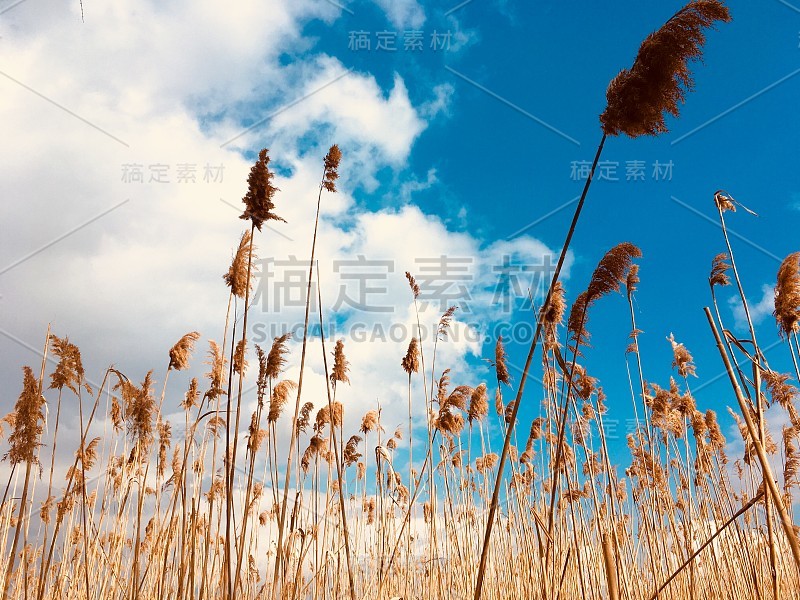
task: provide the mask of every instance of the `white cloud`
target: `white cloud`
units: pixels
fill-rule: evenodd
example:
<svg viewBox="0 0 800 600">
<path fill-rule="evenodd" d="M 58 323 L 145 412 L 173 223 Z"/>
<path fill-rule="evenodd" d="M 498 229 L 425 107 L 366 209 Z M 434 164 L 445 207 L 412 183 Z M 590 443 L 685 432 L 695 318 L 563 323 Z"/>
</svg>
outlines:
<svg viewBox="0 0 800 600">
<path fill-rule="evenodd" d="M 397 196 L 402 202 L 407 203 L 412 201 L 414 193 L 430 189 L 440 182 L 437 177 L 435 168 L 430 168 L 427 172 L 425 179 L 421 180 L 414 176 L 410 176 L 401 184 Z"/>
<path fill-rule="evenodd" d="M 419 109 L 420 114 L 427 119 L 431 119 L 436 117 L 441 113 L 449 116 L 450 107 L 455 88 L 449 83 L 436 85 L 433 89 L 434 95 L 433 99 L 421 105 Z"/>
<path fill-rule="evenodd" d="M 375 0 L 375 2 L 386 14 L 393 25 L 400 28 L 408 28 L 419 29 L 425 22 L 425 12 L 421 5 L 415 0 Z"/>
<path fill-rule="evenodd" d="M 760 299 L 756 301 L 748 301 L 748 308 L 753 325 L 757 325 L 763 321 L 766 317 L 771 316 L 774 310 L 774 287 L 768 284 L 762 284 L 762 295 Z M 736 327 L 742 330 L 748 329 L 747 315 L 739 297 L 736 296 L 728 300 L 733 312 Z"/>
<path fill-rule="evenodd" d="M 167 7 L 143 1 L 92 5 L 84 27 L 61 2 L 21 4 L 2 26 L 3 43 L 14 48 L 14 64 L 0 67 L 29 87 L 85 119 L 90 125 L 5 78 L 0 79 L 0 113 L 7 116 L 0 152 L 5 169 L 0 185 L 0 219 L 9 225 L 0 241 L 1 269 L 32 255 L 0 275 L 1 329 L 21 342 L 0 335 L 7 389 L 0 411 L 11 410 L 22 364 L 35 364 L 48 322 L 82 348 L 88 376 L 97 381 L 111 362 L 137 382 L 152 368 L 158 381 L 165 375 L 168 348 L 184 333 L 196 329 L 202 333 L 191 372 L 171 375 L 167 403 L 173 411 L 190 377 L 206 370 L 202 363 L 209 339 L 221 341 L 228 295 L 221 278 L 245 223 L 236 218 L 251 161 L 236 149 L 269 146 L 277 172 L 276 212 L 288 221 L 258 234 L 256 242 L 261 257 L 308 259 L 322 156 L 333 141 L 343 146 L 341 193 L 324 195 L 318 245 L 325 308 L 334 306 L 347 282 L 333 262 L 363 257 L 393 261 L 380 298 L 394 312 L 325 311 L 340 331 L 385 331 L 389 341 L 378 343 L 352 336 L 346 341 L 353 385 L 339 389 L 347 408 L 349 432 L 367 409 L 381 403 L 387 431 L 406 421 L 406 380 L 398 365 L 409 339 L 391 340 L 390 328 L 398 324 L 411 333 L 416 320 L 404 270 L 426 277 L 420 258 L 457 257 L 471 260 L 472 312 L 458 311 L 450 340 L 439 345 L 436 376 L 449 366 L 457 383 L 477 384 L 483 374 L 468 365 L 483 349 L 475 324 L 505 317 L 496 302 L 494 265 L 506 255 L 531 264 L 550 250 L 531 237 L 491 244 L 467 231 L 455 231 L 439 217 L 408 204 L 372 211 L 357 205 L 346 190 L 375 187 L 378 169 L 394 170 L 404 200 L 439 181 L 433 169 L 421 180 L 402 174 L 413 146 L 431 119 L 447 113 L 453 86 L 439 85 L 428 100 L 414 107 L 403 78 L 396 74 L 390 90 L 383 90 L 369 73 L 351 73 L 320 90 L 346 70 L 338 60 L 318 53 L 282 67 L 279 49 L 308 48 L 300 32 L 310 18 L 332 19 L 338 11 L 324 2 L 253 2 L 227 13 L 211 2 L 184 2 Z M 318 339 L 311 340 L 304 395 L 319 405 L 326 397 Z M 265 327 L 302 323 L 302 304 L 284 308 L 279 317 L 258 305 L 252 310 L 251 323 Z M 433 329 L 444 306 L 434 301 L 421 305 L 422 326 Z M 225 167 L 217 181 L 204 181 L 204 165 Z M 287 378 L 298 378 L 299 350 L 295 342 Z M 167 168 L 169 183 L 149 181 L 159 164 Z M 231 144 L 220 147 L 250 124 L 271 116 Z M 135 167 L 143 172 L 142 184 L 125 180 Z M 177 180 L 193 164 L 195 182 Z M 413 25 L 419 18 L 409 4 L 407 20 Z M 415 419 L 422 425 L 427 415 L 417 409 Z M 424 351 L 433 352 L 430 337 Z"/>
<path fill-rule="evenodd" d="M 404 163 L 414 142 L 426 127 L 426 123 L 412 106 L 405 83 L 399 75 L 395 73 L 392 90 L 386 96 L 372 76 L 353 72 L 332 83 L 348 71 L 338 60 L 323 56 L 315 64 L 296 96 L 307 98 L 275 116 L 269 123 L 270 135 L 288 148 L 296 144 L 299 131 L 314 134 L 315 130 L 320 132 L 319 136 L 351 148 L 349 159 L 351 172 L 363 171 L 366 177 L 372 174 L 382 162 L 398 167 Z M 328 84 L 325 93 L 312 93 Z"/>
</svg>

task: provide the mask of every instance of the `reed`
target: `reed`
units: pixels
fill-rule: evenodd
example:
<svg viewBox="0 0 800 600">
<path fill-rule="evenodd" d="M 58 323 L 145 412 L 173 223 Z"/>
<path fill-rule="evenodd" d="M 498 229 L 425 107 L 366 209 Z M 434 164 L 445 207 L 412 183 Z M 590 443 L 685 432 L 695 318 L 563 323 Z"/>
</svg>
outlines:
<svg viewBox="0 0 800 600">
<path fill-rule="evenodd" d="M 485 349 L 489 369 L 483 381 L 445 361 L 458 314 L 454 305 L 439 317 L 432 340 L 424 339 L 419 306 L 420 285 L 407 273 L 417 335 L 396 347 L 395 372 L 381 374 L 402 388 L 400 423 L 388 423 L 385 398 L 359 381 L 350 344 L 326 339 L 324 324 L 330 317 L 322 296 L 316 252 L 324 192 L 336 193 L 342 152 L 334 144 L 323 159 L 310 253 L 302 342 L 285 333 L 251 352 L 248 324 L 256 252 L 254 235 L 267 221 L 283 222 L 275 213 L 273 175 L 267 150 L 261 151 L 249 174 L 242 218 L 251 224 L 238 240 L 223 280 L 229 291 L 220 345 L 210 339 L 204 368 L 192 357 L 202 335 L 192 330 L 169 349 L 166 369 L 132 379 L 113 367 L 105 370 L 100 387 L 89 386 L 78 346 L 47 331 L 40 374 L 25 366 L 15 411 L 0 420 L 9 475 L 0 504 L 0 541 L 6 551 L 2 583 L 4 600 L 194 599 L 207 600 L 374 598 L 378 600 L 476 598 L 732 600 L 800 597 L 800 546 L 791 508 L 800 484 L 800 414 L 799 410 L 800 252 L 787 255 L 775 277 L 775 337 L 787 345 L 790 374 L 773 370 L 764 357 L 762 330 L 756 333 L 726 222 L 741 205 L 722 190 L 713 197 L 723 231 L 709 277 L 710 307 L 704 310 L 738 410 L 731 412 L 744 446 L 743 457 L 732 462 L 718 414 L 693 397 L 699 369 L 690 350 L 672 334 L 666 340 L 672 359 L 653 366 L 641 349 L 634 302 L 640 282 L 638 262 L 647 260 L 632 242 L 620 243 L 601 256 L 590 278 L 569 294 L 559 276 L 593 177 L 587 180 L 544 302 L 534 313 L 537 325 L 524 368 L 516 373 L 501 336 Z M 658 135 L 666 130 L 666 115 L 676 116 L 691 83 L 690 62 L 700 59 L 706 29 L 730 17 L 720 1 L 693 1 L 643 42 L 633 66 L 610 82 L 595 166 L 608 136 Z M 619 291 L 629 306 L 619 330 L 630 333 L 629 346 L 618 349 L 628 368 L 631 408 L 620 409 L 626 398 L 605 396 L 601 373 L 590 369 L 591 322 L 597 302 L 610 302 Z M 722 287 L 734 289 L 749 323 L 747 340 L 734 338 L 723 321 L 717 295 Z M 610 419 L 632 410 L 636 420 L 625 453 L 611 444 Z M 531 395 L 536 349 L 542 370 L 531 424 L 518 422 L 525 392 Z M 322 373 L 306 368 L 307 353 L 317 342 L 322 352 Z M 316 379 L 326 389 L 322 398 L 303 396 L 303 384 Z M 767 405 L 785 421 L 779 436 L 767 426 Z M 173 370 L 185 372 L 190 383 L 176 392 Z M 65 450 L 64 428 L 73 428 L 79 440 Z M 311 314 L 312 280 L 316 280 L 317 315 Z M 354 398 L 379 398 L 360 403 L 366 414 L 356 416 Z M 289 366 L 300 368 L 297 382 L 284 378 Z M 252 390 L 243 384 L 257 369 Z"/>
</svg>

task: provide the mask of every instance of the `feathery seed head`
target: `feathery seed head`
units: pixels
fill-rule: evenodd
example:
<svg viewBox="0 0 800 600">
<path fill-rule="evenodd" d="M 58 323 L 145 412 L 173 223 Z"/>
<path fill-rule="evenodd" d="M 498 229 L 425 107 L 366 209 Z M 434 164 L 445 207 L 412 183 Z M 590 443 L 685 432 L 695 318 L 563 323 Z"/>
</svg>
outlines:
<svg viewBox="0 0 800 600">
<path fill-rule="evenodd" d="M 275 220 L 285 222 L 285 220 L 274 213 L 273 196 L 278 189 L 272 185 L 273 174 L 268 167 L 270 160 L 267 149 L 262 149 L 248 176 L 248 191 L 242 201 L 246 207 L 240 218 L 246 220 L 250 220 L 260 232 L 264 221 Z"/>
<path fill-rule="evenodd" d="M 169 354 L 170 360 L 168 368 L 178 370 L 186 370 L 189 366 L 189 359 L 195 343 L 200 336 L 198 332 L 194 331 L 186 334 L 170 349 Z"/>
<path fill-rule="evenodd" d="M 228 271 L 223 277 L 227 286 L 231 288 L 231 293 L 238 298 L 245 298 L 247 290 L 248 282 L 251 291 L 253 287 L 252 274 L 249 283 L 247 278 L 248 270 L 248 264 L 251 263 L 251 272 L 254 270 L 252 264 L 257 258 L 250 230 L 246 230 L 241 237 L 239 245 Z"/>
<path fill-rule="evenodd" d="M 730 285 L 730 279 L 726 272 L 731 268 L 731 265 L 725 262 L 728 258 L 727 253 L 721 253 L 716 255 L 712 261 L 712 267 L 709 278 L 709 282 L 712 287 L 716 285 L 723 286 Z"/>
<path fill-rule="evenodd" d="M 349 363 L 346 358 L 344 352 L 344 339 L 339 339 L 336 343 L 334 353 L 334 363 L 332 372 L 330 376 L 331 382 L 335 386 L 337 382 L 350 382 L 347 372 L 349 371 Z"/>
<path fill-rule="evenodd" d="M 774 295 L 774 310 L 773 314 L 776 320 L 781 337 L 788 338 L 790 334 L 800 332 L 800 252 L 795 252 L 786 257 L 779 267 Z"/>
<path fill-rule="evenodd" d="M 2 459 L 7 460 L 13 465 L 24 463 L 38 465 L 37 450 L 40 445 L 39 439 L 43 432 L 44 415 L 43 410 L 45 402 L 39 391 L 39 383 L 30 367 L 26 366 L 23 369 L 23 388 L 15 406 L 14 428 L 9 437 L 9 449 Z"/>
<path fill-rule="evenodd" d="M 417 373 L 419 370 L 419 345 L 416 337 L 412 337 L 406 354 L 401 363 L 403 369 L 409 376 L 413 373 Z"/>
<path fill-rule="evenodd" d="M 658 30 L 647 37 L 641 45 L 631 70 L 624 69 L 612 80 L 607 89 L 607 106 L 600 118 L 604 134 L 617 135 L 623 133 L 633 138 L 645 135 L 656 135 L 666 132 L 665 115 L 679 116 L 679 104 L 684 103 L 686 91 L 691 90 L 694 85 L 688 63 L 702 59 L 702 47 L 705 42 L 704 30 L 713 26 L 717 21 L 730 22 L 730 15 L 726 6 L 718 0 L 694 0 L 681 9 Z"/>
<path fill-rule="evenodd" d="M 510 375 L 507 366 L 506 352 L 504 347 L 502 335 L 499 335 L 495 347 L 495 361 L 494 361 L 497 379 L 499 384 L 503 383 L 510 386 Z"/>
<path fill-rule="evenodd" d="M 330 147 L 329 151 L 324 160 L 324 173 L 322 185 L 327 191 L 335 193 L 337 191 L 335 183 L 339 176 L 338 169 L 342 154 L 338 146 L 334 144 Z"/>
</svg>

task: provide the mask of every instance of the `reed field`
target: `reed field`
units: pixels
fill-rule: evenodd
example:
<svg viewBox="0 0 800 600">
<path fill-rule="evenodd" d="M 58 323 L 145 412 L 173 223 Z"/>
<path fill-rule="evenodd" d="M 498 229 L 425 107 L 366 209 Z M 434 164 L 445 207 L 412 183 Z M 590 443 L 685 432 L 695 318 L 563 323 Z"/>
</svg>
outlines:
<svg viewBox="0 0 800 600">
<path fill-rule="evenodd" d="M 673 376 L 666 382 L 651 382 L 640 350 L 634 305 L 642 254 L 635 244 L 623 240 L 605 253 L 588 281 L 571 281 L 569 295 L 559 277 L 573 237 L 593 227 L 579 220 L 593 180 L 587 179 L 546 294 L 531 316 L 536 328 L 521 375 L 511 377 L 503 339 L 495 339 L 488 381 L 467 381 L 437 354 L 448 341 L 457 306 L 444 311 L 432 339 L 425 339 L 417 312 L 417 334 L 397 358 L 395 380 L 408 386 L 406 424 L 384 423 L 379 404 L 356 419 L 337 393 L 350 382 L 346 339 L 326 339 L 324 323 L 331 318 L 316 283 L 318 225 L 326 197 L 334 193 L 348 157 L 335 144 L 321 160 L 319 189 L 307 190 L 315 201 L 303 329 L 295 340 L 287 333 L 262 346 L 247 338 L 258 248 L 279 243 L 264 226 L 281 227 L 280 190 L 275 188 L 268 149 L 261 150 L 242 189 L 244 231 L 220 280 L 207 283 L 229 288 L 228 305 L 219 307 L 219 337 L 190 331 L 152 360 L 155 367 L 141 382 L 110 366 L 94 386 L 86 377 L 79 348 L 43 323 L 41 364 L 26 365 L 14 410 L 1 420 L 2 454 L 9 473 L 0 503 L 3 598 L 11 600 L 454 599 L 800 599 L 800 530 L 792 515 L 800 481 L 800 415 L 796 406 L 800 376 L 800 251 L 788 255 L 775 275 L 774 336 L 792 369 L 788 374 L 770 369 L 750 316 L 726 219 L 744 208 L 725 190 L 706 199 L 718 214 L 720 252 L 708 266 L 707 330 L 730 384 L 728 397 L 714 407 L 729 405 L 745 448 L 743 459 L 731 460 L 717 412 L 695 402 L 691 387 L 700 384 L 690 350 L 671 336 Z M 722 35 L 729 10 L 718 0 L 694 0 L 644 41 L 633 64 L 610 82 L 592 174 L 608 138 L 660 135 L 693 86 L 690 68 L 701 58 L 706 35 Z M 607 403 L 599 374 L 586 371 L 593 309 L 597 302 L 627 302 L 629 318 L 615 325 L 629 337 L 630 395 Z M 623 461 L 609 447 L 608 421 L 624 401 L 637 420 Z M 723 320 L 716 293 L 724 286 L 737 292 L 749 324 L 747 338 L 736 338 Z M 326 398 L 304 395 L 307 353 L 324 355 Z M 78 414 L 79 446 L 66 448 L 59 425 Z M 167 387 L 172 371 L 185 371 L 193 378 L 184 394 Z M 786 415 L 780 437 L 767 429 L 766 409 Z M 417 307 L 420 290 L 413 272 L 406 272 L 407 300 Z M 118 361 L 125 348 L 113 348 L 103 360 Z M 286 377 L 288 367 L 298 367 L 296 381 Z M 218 248 L 222 266 L 231 248 Z M 167 421 L 180 409 L 182 422 Z"/>
</svg>

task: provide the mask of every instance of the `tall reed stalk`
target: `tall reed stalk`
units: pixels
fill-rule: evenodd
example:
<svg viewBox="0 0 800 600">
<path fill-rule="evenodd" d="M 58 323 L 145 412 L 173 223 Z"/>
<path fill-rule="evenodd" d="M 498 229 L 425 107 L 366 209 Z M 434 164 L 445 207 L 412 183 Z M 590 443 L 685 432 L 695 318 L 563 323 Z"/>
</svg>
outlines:
<svg viewBox="0 0 800 600">
<path fill-rule="evenodd" d="M 678 105 L 684 98 L 684 88 L 691 87 L 691 77 L 687 63 L 700 57 L 702 44 L 705 40 L 703 30 L 719 20 L 726 21 L 731 20 L 727 8 L 717 0 L 691 2 L 643 42 L 631 71 L 624 70 L 612 80 L 607 92 L 608 105 L 600 118 L 603 134 L 561 250 L 544 304 L 549 305 L 554 287 L 557 283 L 607 136 L 624 133 L 633 138 L 643 135 L 654 135 L 667 131 L 663 114 L 678 115 Z M 474 596 L 475 600 L 480 600 L 491 536 L 497 509 L 504 467 L 532 359 L 542 331 L 542 323 L 538 321 L 525 364 L 505 436 L 485 531 Z"/>
</svg>

